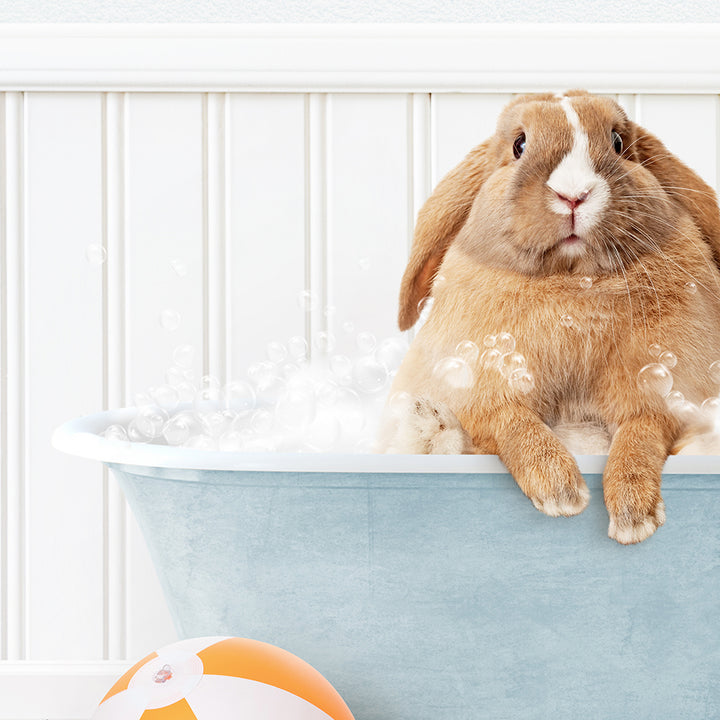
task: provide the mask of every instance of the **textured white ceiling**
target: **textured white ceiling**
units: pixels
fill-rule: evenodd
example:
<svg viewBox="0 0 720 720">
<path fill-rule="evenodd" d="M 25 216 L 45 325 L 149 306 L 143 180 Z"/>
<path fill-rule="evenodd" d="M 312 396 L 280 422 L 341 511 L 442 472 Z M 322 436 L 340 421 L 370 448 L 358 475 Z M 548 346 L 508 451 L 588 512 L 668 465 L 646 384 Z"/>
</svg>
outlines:
<svg viewBox="0 0 720 720">
<path fill-rule="evenodd" d="M 720 3 L 716 0 L 546 0 L 397 0 L 390 2 L 379 0 L 211 0 L 162 0 L 155 2 L 143 0 L 0 0 L 0 22 L 221 22 L 234 23 L 379 22 L 386 23 L 409 22 L 469 22 L 720 22 Z"/>
</svg>

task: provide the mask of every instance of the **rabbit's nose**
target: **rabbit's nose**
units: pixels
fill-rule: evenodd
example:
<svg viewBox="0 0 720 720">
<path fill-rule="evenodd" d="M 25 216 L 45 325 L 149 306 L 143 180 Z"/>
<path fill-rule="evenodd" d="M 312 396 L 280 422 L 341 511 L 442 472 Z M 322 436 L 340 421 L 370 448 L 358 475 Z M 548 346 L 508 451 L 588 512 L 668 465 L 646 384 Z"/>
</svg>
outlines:
<svg viewBox="0 0 720 720">
<path fill-rule="evenodd" d="M 557 197 L 569 206 L 571 210 L 573 210 L 587 199 L 590 194 L 590 190 L 587 190 L 581 193 L 574 197 L 570 197 L 566 196 L 555 190 L 554 191 Z"/>
</svg>

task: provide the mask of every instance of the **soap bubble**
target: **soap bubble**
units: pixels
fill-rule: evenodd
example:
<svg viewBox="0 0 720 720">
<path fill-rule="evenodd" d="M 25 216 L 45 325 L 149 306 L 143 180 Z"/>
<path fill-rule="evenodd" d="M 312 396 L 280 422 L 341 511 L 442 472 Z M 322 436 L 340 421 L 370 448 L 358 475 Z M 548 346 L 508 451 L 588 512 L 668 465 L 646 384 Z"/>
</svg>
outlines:
<svg viewBox="0 0 720 720">
<path fill-rule="evenodd" d="M 712 381 L 717 384 L 720 384 L 720 359 L 712 363 L 709 367 L 709 374 Z"/>
<path fill-rule="evenodd" d="M 662 348 L 659 344 L 655 343 L 649 346 L 648 351 L 651 357 L 659 357 L 662 352 Z"/>
<path fill-rule="evenodd" d="M 291 387 L 279 398 L 275 413 L 276 420 L 283 426 L 289 429 L 299 430 L 308 425 L 315 418 L 316 407 L 314 394 L 310 388 L 298 387 Z"/>
<path fill-rule="evenodd" d="M 669 351 L 666 351 L 661 353 L 658 359 L 658 362 L 663 365 L 669 370 L 673 369 L 677 364 L 678 360 L 675 354 Z"/>
<path fill-rule="evenodd" d="M 240 416 L 246 415 L 254 409 L 256 402 L 256 394 L 254 389 L 249 382 L 239 380 L 227 383 L 223 389 L 221 394 L 222 406 Z"/>
<path fill-rule="evenodd" d="M 392 394 L 388 400 L 388 408 L 391 414 L 398 416 L 407 412 L 411 403 L 414 402 L 414 397 L 409 393 L 404 391 L 400 391 Z"/>
<path fill-rule="evenodd" d="M 128 425 L 127 431 L 128 433 L 128 438 L 131 442 L 144 443 L 149 442 L 152 438 L 144 432 L 138 425 L 135 418 Z"/>
<path fill-rule="evenodd" d="M 681 407 L 686 402 L 686 398 L 682 392 L 677 390 L 673 390 L 667 394 L 666 398 L 666 402 L 668 406 L 671 410 Z"/>
<path fill-rule="evenodd" d="M 161 311 L 160 316 L 160 325 L 166 330 L 170 332 L 177 330 L 181 322 L 181 317 L 179 313 L 172 309 L 166 309 Z"/>
<path fill-rule="evenodd" d="M 171 412 L 178 406 L 180 399 L 177 388 L 170 385 L 162 385 L 155 389 L 152 397 L 157 406 L 167 411 Z"/>
<path fill-rule="evenodd" d="M 276 364 L 282 363 L 288 357 L 288 350 L 285 345 L 277 341 L 271 341 L 267 346 L 266 351 L 268 360 Z"/>
<path fill-rule="evenodd" d="M 697 290 L 697 286 L 695 282 L 690 281 L 685 283 L 684 288 L 687 293 L 692 295 L 696 294 Z"/>
<path fill-rule="evenodd" d="M 485 369 L 495 369 L 499 368 L 499 365 L 502 354 L 500 350 L 496 347 L 490 347 L 484 351 L 480 357 L 480 362 Z"/>
<path fill-rule="evenodd" d="M 499 350 L 501 355 L 514 351 L 516 345 L 514 336 L 507 332 L 502 332 L 496 336 L 496 342 L 495 347 Z"/>
<path fill-rule="evenodd" d="M 353 379 L 356 386 L 363 393 L 370 394 L 378 392 L 384 388 L 388 378 L 388 372 L 386 367 L 380 363 L 372 356 L 367 356 L 358 360 L 353 367 Z"/>
<path fill-rule="evenodd" d="M 186 379 L 185 370 L 182 368 L 174 365 L 169 367 L 165 374 L 165 378 L 168 385 L 175 387 L 179 386 Z"/>
<path fill-rule="evenodd" d="M 238 431 L 230 430 L 222 435 L 218 440 L 218 448 L 223 451 L 228 452 L 234 452 L 242 450 L 246 441 L 246 435 L 243 433 Z"/>
<path fill-rule="evenodd" d="M 183 278 L 187 275 L 188 271 L 187 264 L 179 259 L 173 259 L 170 263 L 170 265 L 173 270 L 179 277 Z"/>
<path fill-rule="evenodd" d="M 643 367 L 638 374 L 638 384 L 641 389 L 647 392 L 657 394 L 663 397 L 667 396 L 672 389 L 673 381 L 672 375 L 666 367 L 659 363 L 652 363 Z"/>
<path fill-rule="evenodd" d="M 468 364 L 461 358 L 456 356 L 450 356 L 442 359 L 436 364 L 433 370 L 433 378 L 448 385 L 453 388 L 467 388 L 471 386 L 474 380 L 472 371 Z"/>
<path fill-rule="evenodd" d="M 424 323 L 429 315 L 434 303 L 434 298 L 430 296 L 426 296 L 419 301 L 417 308 L 419 316 L 419 321 Z"/>
<path fill-rule="evenodd" d="M 275 383 L 278 378 L 276 365 L 268 361 L 262 361 L 250 366 L 247 371 L 250 381 L 261 391 L 270 387 Z"/>
<path fill-rule="evenodd" d="M 261 435 L 269 433 L 272 429 L 274 424 L 274 418 L 272 413 L 266 408 L 260 408 L 255 410 L 250 419 L 250 428 L 258 434 Z"/>
<path fill-rule="evenodd" d="M 309 290 L 302 290 L 297 295 L 296 300 L 300 309 L 306 312 L 310 312 L 318 307 L 318 297 Z"/>
<path fill-rule="evenodd" d="M 286 380 L 289 380 L 296 376 L 301 372 L 301 367 L 296 363 L 289 362 L 282 365 L 279 368 L 281 376 Z"/>
<path fill-rule="evenodd" d="M 185 380 L 176 385 L 175 387 L 178 393 L 179 402 L 183 403 L 192 402 L 197 392 L 197 388 L 192 382 Z"/>
<path fill-rule="evenodd" d="M 585 290 L 589 289 L 591 288 L 593 284 L 593 280 L 590 276 L 585 276 L 580 279 L 580 287 Z"/>
<path fill-rule="evenodd" d="M 89 264 L 96 266 L 100 266 L 106 261 L 107 255 L 106 249 L 100 244 L 90 244 L 86 247 L 85 256 Z"/>
<path fill-rule="evenodd" d="M 484 336 L 483 342 L 484 346 L 488 348 L 496 347 L 497 340 L 497 336 L 493 334 L 489 334 Z"/>
<path fill-rule="evenodd" d="M 326 354 L 332 352 L 335 348 L 335 337 L 331 332 L 323 331 L 317 331 L 313 337 L 313 347 L 321 353 Z"/>
<path fill-rule="evenodd" d="M 168 420 L 163 427 L 162 434 L 169 445 L 178 446 L 183 445 L 191 436 L 199 431 L 199 424 L 192 413 L 183 412 L 175 415 Z"/>
<path fill-rule="evenodd" d="M 117 424 L 113 424 L 106 428 L 103 434 L 104 437 L 109 440 L 119 442 L 127 442 L 129 439 L 127 430 L 124 426 Z"/>
<path fill-rule="evenodd" d="M 212 412 L 220 406 L 221 398 L 220 387 L 214 387 L 206 386 L 199 389 L 195 394 L 193 400 L 193 406 L 196 411 L 201 412 Z"/>
<path fill-rule="evenodd" d="M 162 433 L 163 428 L 169 417 L 168 412 L 161 408 L 156 406 L 145 406 L 140 409 L 135 417 L 134 422 L 137 429 L 145 436 L 152 439 L 159 437 Z"/>
<path fill-rule="evenodd" d="M 720 418 L 720 397 L 709 397 L 702 401 L 701 408 L 702 412 L 708 417 L 712 419 Z"/>
<path fill-rule="evenodd" d="M 455 350 L 455 354 L 462 359 L 469 365 L 474 365 L 478 360 L 480 351 L 478 346 L 473 341 L 465 341 L 458 343 Z"/>
<path fill-rule="evenodd" d="M 292 358 L 297 361 L 304 361 L 307 359 L 308 351 L 308 344 L 304 337 L 296 336 L 292 336 L 288 342 L 288 350 L 291 357 Z"/>
<path fill-rule="evenodd" d="M 526 368 L 520 368 L 513 371 L 509 378 L 509 383 L 511 388 L 518 391 L 526 394 L 530 392 L 534 389 L 535 385 L 534 377 L 528 371 Z"/>
<path fill-rule="evenodd" d="M 192 435 L 183 445 L 183 447 L 196 450 L 213 451 L 218 450 L 218 445 L 217 440 L 211 437 L 202 434 L 200 435 Z"/>
<path fill-rule="evenodd" d="M 513 372 L 520 369 L 524 369 L 526 365 L 526 358 L 520 353 L 515 351 L 502 355 L 499 362 L 499 367 L 502 374 L 507 378 L 511 376 Z"/>
<path fill-rule="evenodd" d="M 367 271 L 370 269 L 371 265 L 370 259 L 366 257 L 365 257 L 358 259 L 358 265 L 361 271 Z"/>
<path fill-rule="evenodd" d="M 568 314 L 563 314 L 560 319 L 560 323 L 565 327 L 569 328 L 573 326 L 574 322 L 574 318 Z"/>
<path fill-rule="evenodd" d="M 353 334 L 355 330 L 355 326 L 354 323 L 348 321 L 348 322 L 343 323 L 342 327 L 343 331 L 347 334 Z"/>
<path fill-rule="evenodd" d="M 359 350 L 364 354 L 370 354 L 375 350 L 377 343 L 375 335 L 370 332 L 362 332 L 357 335 L 356 344 Z"/>
<path fill-rule="evenodd" d="M 400 366 L 407 352 L 409 346 L 403 338 L 387 338 L 380 343 L 375 352 L 375 357 L 378 362 L 386 367 L 391 372 L 397 370 Z"/>
<path fill-rule="evenodd" d="M 333 355 L 330 359 L 330 370 L 336 377 L 342 380 L 350 379 L 352 375 L 353 365 L 352 361 L 349 357 L 339 354 L 337 355 Z"/>
<path fill-rule="evenodd" d="M 217 438 L 229 430 L 233 423 L 235 416 L 231 411 L 225 410 L 214 410 L 216 411 L 202 412 L 198 413 L 198 419 L 204 433 L 210 437 Z"/>
<path fill-rule="evenodd" d="M 136 393 L 134 397 L 134 404 L 138 407 L 142 407 L 147 406 L 153 404 L 152 395 L 154 388 L 150 388 L 148 392 L 140 393 Z"/>
</svg>

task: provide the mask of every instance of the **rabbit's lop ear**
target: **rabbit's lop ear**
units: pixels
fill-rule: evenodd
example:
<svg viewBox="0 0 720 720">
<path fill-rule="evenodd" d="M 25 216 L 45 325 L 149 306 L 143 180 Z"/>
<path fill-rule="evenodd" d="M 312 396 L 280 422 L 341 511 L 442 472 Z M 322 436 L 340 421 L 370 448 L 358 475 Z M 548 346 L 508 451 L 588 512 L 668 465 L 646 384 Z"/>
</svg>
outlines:
<svg viewBox="0 0 720 720">
<path fill-rule="evenodd" d="M 460 164 L 443 178 L 418 214 L 411 254 L 401 284 L 398 323 L 401 330 L 409 329 L 419 319 L 419 302 L 428 295 L 435 275 L 450 244 L 466 221 L 475 197 L 491 171 L 488 155 L 489 140 L 471 151 Z"/>
<path fill-rule="evenodd" d="M 716 263 L 720 269 L 720 212 L 715 191 L 693 171 L 667 150 L 663 143 L 643 128 L 630 122 L 635 138 L 629 149 L 635 154 L 634 158 L 654 175 L 668 195 L 680 204 L 691 215 L 706 241 L 710 246 Z"/>
</svg>

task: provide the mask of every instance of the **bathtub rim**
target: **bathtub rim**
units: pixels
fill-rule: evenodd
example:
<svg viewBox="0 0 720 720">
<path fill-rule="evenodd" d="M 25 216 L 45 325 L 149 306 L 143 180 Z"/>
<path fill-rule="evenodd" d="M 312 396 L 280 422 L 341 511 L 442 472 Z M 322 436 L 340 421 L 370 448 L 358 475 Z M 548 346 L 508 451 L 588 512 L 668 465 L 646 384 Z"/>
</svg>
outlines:
<svg viewBox="0 0 720 720">
<path fill-rule="evenodd" d="M 291 453 L 269 452 L 254 453 L 200 450 L 148 443 L 119 442 L 106 439 L 98 433 L 113 424 L 127 424 L 139 410 L 135 407 L 96 412 L 66 422 L 53 431 L 52 446 L 68 454 L 88 459 L 128 466 L 230 471 L 276 472 L 367 473 L 507 474 L 508 470 L 496 455 L 425 455 L 325 453 Z M 720 475 L 720 457 L 713 455 L 675 455 L 668 458 L 663 471 L 663 475 Z M 580 472 L 590 474 L 602 474 L 607 459 L 607 455 L 576 455 Z"/>
</svg>

